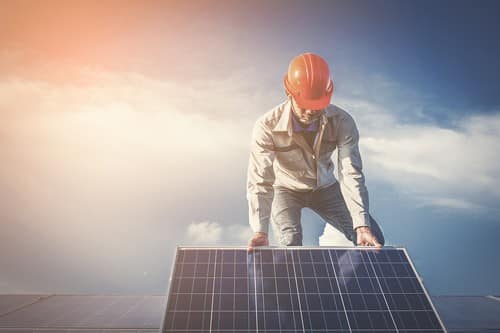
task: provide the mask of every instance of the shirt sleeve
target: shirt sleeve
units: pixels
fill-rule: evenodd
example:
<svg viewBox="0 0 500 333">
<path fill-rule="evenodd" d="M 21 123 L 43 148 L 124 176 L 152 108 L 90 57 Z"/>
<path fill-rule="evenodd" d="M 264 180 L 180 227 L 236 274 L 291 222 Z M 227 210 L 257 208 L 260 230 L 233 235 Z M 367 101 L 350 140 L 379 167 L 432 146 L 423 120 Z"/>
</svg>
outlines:
<svg viewBox="0 0 500 333">
<path fill-rule="evenodd" d="M 359 133 L 353 118 L 347 113 L 339 125 L 338 136 L 338 173 L 343 195 L 352 218 L 353 222 L 353 229 L 363 226 L 370 226 L 369 211 L 369 199 L 364 176 L 362 172 L 362 162 L 358 146 L 359 138 Z"/>
<path fill-rule="evenodd" d="M 249 206 L 249 222 L 254 232 L 263 232 L 268 233 L 272 203 L 274 194 L 273 186 L 275 178 L 273 164 L 275 158 L 274 143 L 272 139 L 271 131 L 260 119 L 255 125 L 253 131 L 247 178 L 247 198 Z"/>
</svg>

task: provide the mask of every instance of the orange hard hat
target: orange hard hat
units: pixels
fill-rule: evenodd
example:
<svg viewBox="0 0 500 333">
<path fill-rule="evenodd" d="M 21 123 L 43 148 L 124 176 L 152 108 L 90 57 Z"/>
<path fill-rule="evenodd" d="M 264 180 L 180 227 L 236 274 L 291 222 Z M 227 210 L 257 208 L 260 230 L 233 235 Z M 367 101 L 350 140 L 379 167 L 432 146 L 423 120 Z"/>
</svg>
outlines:
<svg viewBox="0 0 500 333">
<path fill-rule="evenodd" d="M 330 77 L 329 67 L 325 60 L 318 55 L 311 53 L 305 53 L 296 57 L 290 62 L 287 73 L 284 77 L 284 84 L 286 92 L 293 97 L 300 108 L 314 110 L 318 110 L 326 108 L 330 103 L 331 97 L 333 93 L 333 82 Z"/>
</svg>

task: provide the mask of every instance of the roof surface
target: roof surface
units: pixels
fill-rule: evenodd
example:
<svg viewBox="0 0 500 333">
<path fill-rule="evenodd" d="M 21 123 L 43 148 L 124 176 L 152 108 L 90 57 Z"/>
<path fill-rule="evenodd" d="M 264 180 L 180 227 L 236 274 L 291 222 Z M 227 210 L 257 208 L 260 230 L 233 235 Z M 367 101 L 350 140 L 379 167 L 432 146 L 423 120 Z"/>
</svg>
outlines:
<svg viewBox="0 0 500 333">
<path fill-rule="evenodd" d="M 165 296 L 157 295 L 0 295 L 0 333 L 11 332 L 90 332 L 158 332 L 163 315 Z M 500 297 L 486 296 L 433 296 L 433 301 L 449 332 L 500 332 Z"/>
</svg>

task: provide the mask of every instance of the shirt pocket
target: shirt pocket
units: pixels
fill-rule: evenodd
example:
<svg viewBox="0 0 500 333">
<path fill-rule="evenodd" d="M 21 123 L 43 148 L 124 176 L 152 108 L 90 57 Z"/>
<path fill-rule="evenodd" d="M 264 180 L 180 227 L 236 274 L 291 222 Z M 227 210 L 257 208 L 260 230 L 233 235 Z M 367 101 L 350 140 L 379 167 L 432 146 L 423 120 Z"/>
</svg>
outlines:
<svg viewBox="0 0 500 333">
<path fill-rule="evenodd" d="M 282 147 L 276 147 L 276 156 L 278 161 L 283 168 L 288 170 L 297 171 L 305 169 L 304 160 L 304 156 L 301 148 L 297 144 L 293 144 L 288 146 Z"/>
</svg>

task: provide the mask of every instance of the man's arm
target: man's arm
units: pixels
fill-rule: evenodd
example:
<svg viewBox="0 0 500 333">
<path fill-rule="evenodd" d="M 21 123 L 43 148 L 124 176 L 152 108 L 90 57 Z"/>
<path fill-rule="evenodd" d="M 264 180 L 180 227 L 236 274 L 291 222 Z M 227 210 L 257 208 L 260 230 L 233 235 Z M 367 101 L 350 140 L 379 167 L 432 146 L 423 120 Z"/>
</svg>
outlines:
<svg viewBox="0 0 500 333">
<path fill-rule="evenodd" d="M 381 246 L 376 238 L 371 232 L 370 228 L 369 205 L 368 191 L 365 185 L 365 179 L 362 170 L 362 162 L 358 146 L 359 140 L 359 133 L 353 118 L 350 115 L 346 114 L 339 127 L 338 138 L 338 168 L 339 179 L 341 183 L 342 192 L 353 221 L 353 228 L 357 234 L 357 241 L 358 245 L 368 245 Z"/>
<path fill-rule="evenodd" d="M 275 156 L 274 147 L 274 143 L 272 139 L 271 130 L 259 119 L 253 128 L 251 150 L 249 161 L 247 179 L 247 198 L 249 206 L 249 222 L 255 234 L 249 242 L 249 248 L 256 246 L 264 246 L 269 245 L 267 236 L 270 222 L 271 206 L 274 194 L 273 185 L 275 178 L 273 166 Z"/>
</svg>

